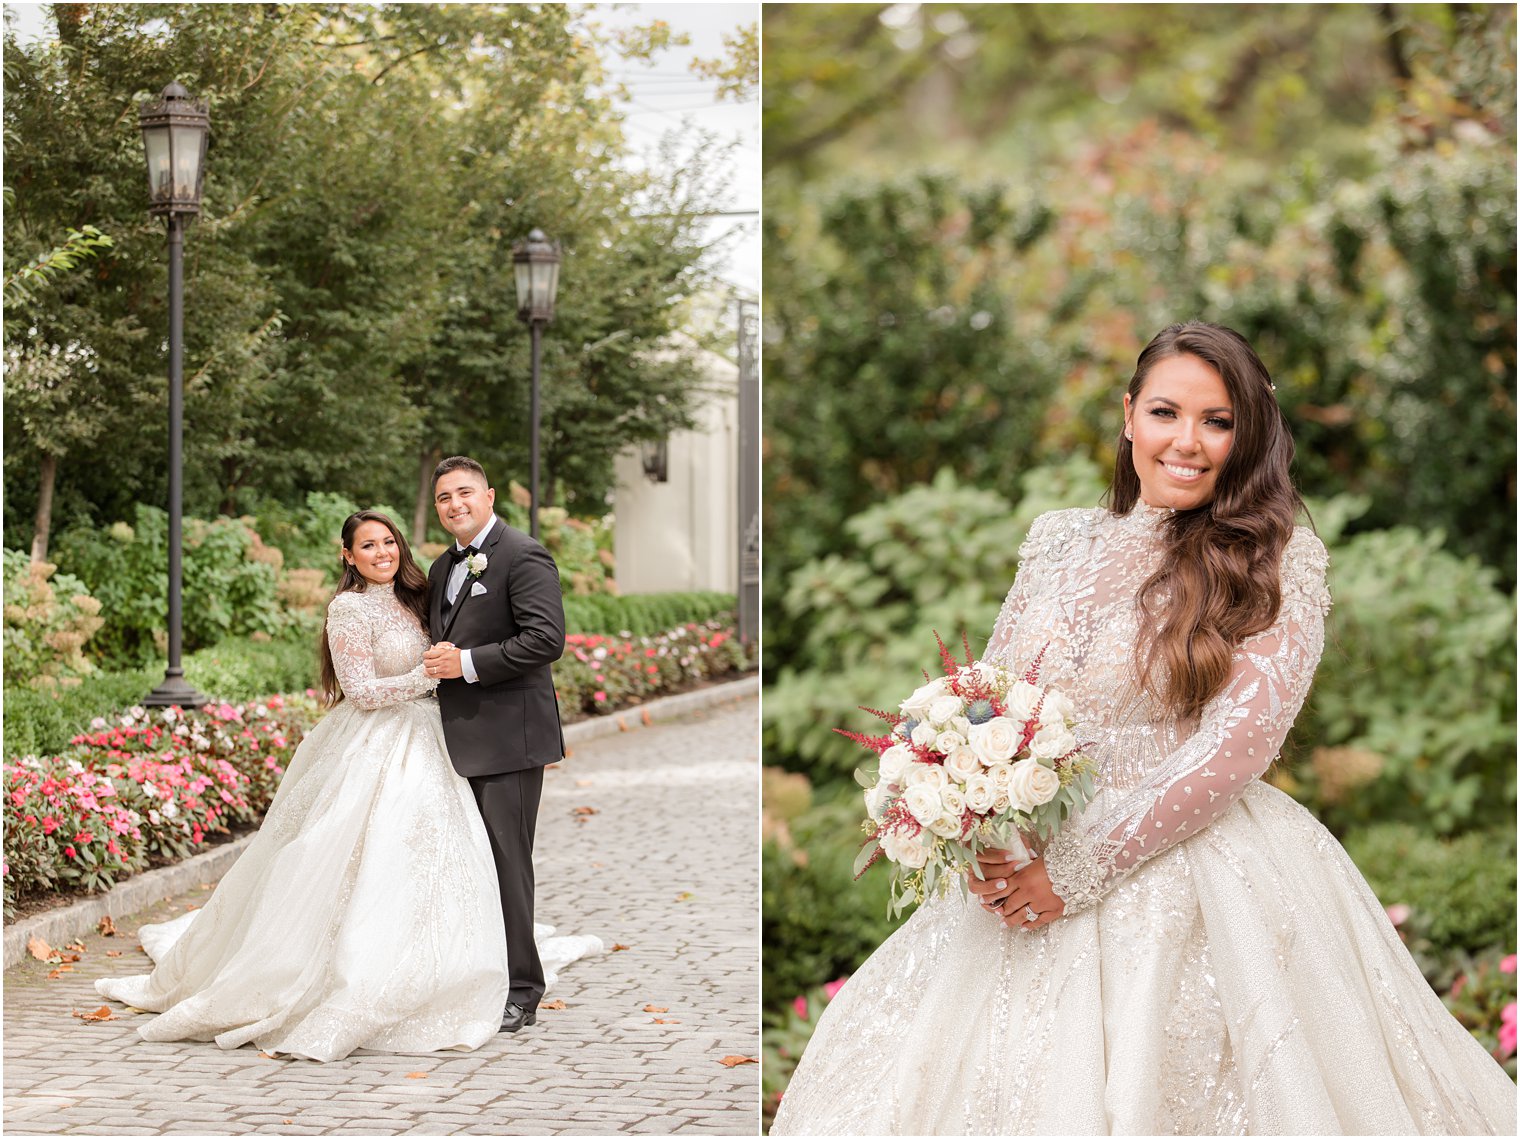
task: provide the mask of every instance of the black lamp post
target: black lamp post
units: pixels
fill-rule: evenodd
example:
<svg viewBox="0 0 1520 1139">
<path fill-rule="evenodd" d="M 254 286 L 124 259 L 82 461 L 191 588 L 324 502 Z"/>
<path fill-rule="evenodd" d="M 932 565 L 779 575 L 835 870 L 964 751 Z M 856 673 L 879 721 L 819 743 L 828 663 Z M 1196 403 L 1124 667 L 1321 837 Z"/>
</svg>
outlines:
<svg viewBox="0 0 1520 1139">
<path fill-rule="evenodd" d="M 543 326 L 552 321 L 559 276 L 560 254 L 557 244 L 549 241 L 541 230 L 534 228 L 526 241 L 513 247 L 513 257 L 518 303 L 518 316 L 530 326 L 531 347 L 530 532 L 533 539 L 538 539 L 540 403 L 539 399 L 540 339 Z"/>
<path fill-rule="evenodd" d="M 148 168 L 151 215 L 167 218 L 169 262 L 169 410 L 168 663 L 165 679 L 143 702 L 150 706 L 201 707 L 207 700 L 185 681 L 181 664 L 182 634 L 182 449 L 183 418 L 182 359 L 183 291 L 182 269 L 183 231 L 187 220 L 199 213 L 204 158 L 209 134 L 208 103 L 192 99 L 182 86 L 171 82 L 156 101 L 143 102 L 139 110 Z"/>
</svg>

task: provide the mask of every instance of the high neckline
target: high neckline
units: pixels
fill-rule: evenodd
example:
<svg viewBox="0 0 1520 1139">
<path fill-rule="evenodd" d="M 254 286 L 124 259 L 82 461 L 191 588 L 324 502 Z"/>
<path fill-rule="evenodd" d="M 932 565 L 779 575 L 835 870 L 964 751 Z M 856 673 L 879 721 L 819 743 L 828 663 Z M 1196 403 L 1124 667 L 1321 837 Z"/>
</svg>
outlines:
<svg viewBox="0 0 1520 1139">
<path fill-rule="evenodd" d="M 381 583 L 373 583 L 366 580 L 362 592 L 366 594 L 381 595 L 393 595 L 394 591 L 394 578 L 391 582 Z"/>
<path fill-rule="evenodd" d="M 1138 498 L 1126 514 L 1115 515 L 1116 519 L 1127 525 L 1139 528 L 1148 529 L 1156 527 L 1172 517 L 1176 512 L 1175 508 L 1151 505 Z"/>
</svg>

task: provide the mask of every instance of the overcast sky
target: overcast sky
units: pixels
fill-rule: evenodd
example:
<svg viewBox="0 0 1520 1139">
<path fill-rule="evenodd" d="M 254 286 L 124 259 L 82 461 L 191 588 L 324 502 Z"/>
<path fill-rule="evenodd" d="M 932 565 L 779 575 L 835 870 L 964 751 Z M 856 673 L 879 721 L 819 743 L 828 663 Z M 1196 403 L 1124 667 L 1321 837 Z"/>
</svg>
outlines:
<svg viewBox="0 0 1520 1139">
<path fill-rule="evenodd" d="M 651 4 L 596 5 L 594 18 L 608 26 L 662 20 L 690 37 L 691 44 L 666 51 L 650 65 L 617 64 L 614 76 L 629 87 L 632 102 L 622 105 L 629 147 L 636 162 L 656 151 L 662 137 L 672 132 L 683 138 L 702 131 L 737 142 L 727 208 L 734 211 L 758 211 L 760 205 L 759 100 L 716 102 L 716 82 L 695 77 L 688 68 L 692 59 L 723 57 L 722 36 L 759 19 L 759 4 L 655 3 Z M 708 241 L 732 232 L 725 259 L 718 264 L 719 275 L 752 297 L 759 295 L 760 247 L 758 216 L 713 219 L 708 225 Z M 53 34 L 53 25 L 41 4 L 5 3 L 18 38 L 23 44 Z"/>
</svg>

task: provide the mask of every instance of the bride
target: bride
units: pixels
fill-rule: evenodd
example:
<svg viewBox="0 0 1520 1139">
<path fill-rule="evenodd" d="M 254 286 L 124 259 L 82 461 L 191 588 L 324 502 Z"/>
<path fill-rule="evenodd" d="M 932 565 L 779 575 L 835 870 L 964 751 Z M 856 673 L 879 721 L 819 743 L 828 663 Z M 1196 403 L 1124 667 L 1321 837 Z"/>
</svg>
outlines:
<svg viewBox="0 0 1520 1139">
<path fill-rule="evenodd" d="M 211 1040 L 230 1050 L 251 1041 L 267 1052 L 329 1061 L 361 1048 L 393 1053 L 477 1048 L 497 1033 L 508 992 L 506 944 L 491 848 L 468 782 L 448 763 L 433 679 L 425 675 L 427 581 L 395 524 L 381 512 L 359 511 L 342 526 L 343 577 L 329 606 L 322 648 L 322 682 L 331 710 L 302 741 L 257 834 L 203 908 L 163 925 L 143 926 L 140 940 L 156 966 L 151 974 L 97 980 L 101 995 L 161 1014 L 138 1030 L 144 1040 Z M 555 968 L 603 947 L 595 936 L 547 938 L 549 927 L 537 927 L 547 982 Z"/>
<path fill-rule="evenodd" d="M 1288 474 L 1294 446 L 1265 367 L 1241 335 L 1196 321 L 1166 328 L 1142 351 L 1128 391 L 1109 508 L 1054 511 L 1035 520 L 985 656 L 1020 673 L 1042 652 L 1040 677 L 1075 700 L 1080 741 L 1100 767 L 1097 798 L 1032 862 L 989 851 L 971 903 L 956 892 L 925 904 L 873 954 L 829 1004 L 782 1100 L 771 1134 L 1515 1134 L 1515 1085 L 1447 1011 L 1416 968 L 1380 905 L 1334 838 L 1299 804 L 1258 778 L 1271 764 L 1307 694 L 1322 649 L 1327 555 L 1315 534 L 1293 522 L 1302 504 Z"/>
</svg>

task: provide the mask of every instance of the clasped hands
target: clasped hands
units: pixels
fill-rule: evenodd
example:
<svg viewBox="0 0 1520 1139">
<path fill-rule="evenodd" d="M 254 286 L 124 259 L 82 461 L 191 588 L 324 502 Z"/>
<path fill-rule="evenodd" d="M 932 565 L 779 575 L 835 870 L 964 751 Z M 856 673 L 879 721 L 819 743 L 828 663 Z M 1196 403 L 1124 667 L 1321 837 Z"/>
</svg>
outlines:
<svg viewBox="0 0 1520 1139">
<path fill-rule="evenodd" d="M 985 850 L 976 857 L 984 878 L 979 879 L 973 871 L 967 870 L 968 887 L 985 909 L 997 916 L 1010 928 L 1029 930 L 1041 928 L 1064 914 L 1064 901 L 1054 892 L 1043 860 L 1037 855 L 1026 865 L 1017 870 L 1018 860 L 1007 850 Z M 1037 915 L 1030 921 L 1030 913 Z"/>
<path fill-rule="evenodd" d="M 423 658 L 425 673 L 429 677 L 441 679 L 459 678 L 463 676 L 460 660 L 460 650 L 451 642 L 439 642 L 426 651 Z"/>
</svg>

